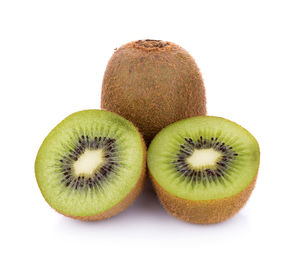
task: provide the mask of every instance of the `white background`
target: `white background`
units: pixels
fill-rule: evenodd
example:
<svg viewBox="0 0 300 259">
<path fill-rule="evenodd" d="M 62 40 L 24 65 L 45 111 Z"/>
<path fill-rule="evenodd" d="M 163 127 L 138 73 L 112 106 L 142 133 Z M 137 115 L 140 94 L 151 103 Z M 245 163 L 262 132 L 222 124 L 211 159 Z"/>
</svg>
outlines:
<svg viewBox="0 0 300 259">
<path fill-rule="evenodd" d="M 299 196 L 300 172 L 299 168 L 300 140 L 299 112 L 300 64 L 300 8 L 295 1 L 141 1 L 55 1 L 20 1 L 0 1 L 0 67 L 1 142 L 0 214 L 0 258 L 16 258 L 21 256 L 31 258 L 217 258 L 253 258 L 262 257 L 299 258 L 299 233 L 300 229 Z M 94 223 L 79 222 L 62 216 L 49 207 L 40 193 L 34 175 L 34 160 L 40 144 L 52 128 L 64 118 L 75 111 L 100 107 L 100 98 L 102 78 L 107 63 L 115 48 L 129 41 L 146 38 L 168 40 L 176 43 L 188 50 L 198 63 L 206 84 L 208 114 L 225 117 L 244 126 L 257 138 L 261 148 L 261 164 L 256 188 L 246 206 L 233 218 L 221 224 L 207 226 L 184 223 L 167 214 L 156 199 L 149 184 L 134 204 L 124 212 L 108 220 Z"/>
</svg>

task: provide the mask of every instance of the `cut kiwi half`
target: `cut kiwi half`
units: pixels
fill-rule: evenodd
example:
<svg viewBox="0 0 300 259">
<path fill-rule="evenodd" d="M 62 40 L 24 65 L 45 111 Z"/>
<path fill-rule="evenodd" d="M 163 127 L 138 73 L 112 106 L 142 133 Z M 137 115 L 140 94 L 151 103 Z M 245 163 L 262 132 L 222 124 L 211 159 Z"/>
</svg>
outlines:
<svg viewBox="0 0 300 259">
<path fill-rule="evenodd" d="M 229 218 L 242 208 L 248 199 L 255 185 L 259 165 L 260 153 L 257 141 L 248 131 L 237 124 L 224 118 L 209 116 L 200 116 L 179 121 L 167 126 L 156 135 L 149 147 L 147 157 L 147 164 L 152 181 L 161 203 L 169 213 L 182 220 L 195 223 L 207 224 L 220 222 Z"/>
<path fill-rule="evenodd" d="M 140 133 L 131 122 L 114 113 L 102 110 L 85 110 L 70 115 L 54 128 L 46 138 L 39 149 L 35 163 L 35 175 L 42 194 L 51 207 L 64 215 L 81 220 L 98 220 L 110 217 L 117 214 L 129 206 L 135 199 L 141 191 L 144 183 L 146 156 L 145 145 Z"/>
</svg>

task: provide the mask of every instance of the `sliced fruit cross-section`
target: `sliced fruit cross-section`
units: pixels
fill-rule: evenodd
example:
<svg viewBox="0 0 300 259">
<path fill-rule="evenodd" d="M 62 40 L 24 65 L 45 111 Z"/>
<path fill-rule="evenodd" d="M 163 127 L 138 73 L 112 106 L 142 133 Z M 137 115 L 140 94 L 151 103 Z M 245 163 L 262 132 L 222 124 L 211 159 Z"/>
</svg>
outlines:
<svg viewBox="0 0 300 259">
<path fill-rule="evenodd" d="M 55 127 L 46 138 L 40 148 L 36 159 L 35 168 L 37 182 L 46 201 L 56 210 L 64 215 L 83 220 L 94 220 L 106 218 L 115 215 L 130 205 L 140 192 L 144 183 L 145 173 L 145 144 L 140 134 L 132 123 L 116 114 L 101 110 L 87 110 L 72 114 Z"/>
</svg>

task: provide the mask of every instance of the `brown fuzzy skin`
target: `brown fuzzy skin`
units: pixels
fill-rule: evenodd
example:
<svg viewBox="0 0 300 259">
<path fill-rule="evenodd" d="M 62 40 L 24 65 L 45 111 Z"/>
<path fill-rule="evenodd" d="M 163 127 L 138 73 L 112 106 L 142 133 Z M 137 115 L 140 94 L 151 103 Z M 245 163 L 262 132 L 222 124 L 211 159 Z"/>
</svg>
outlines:
<svg viewBox="0 0 300 259">
<path fill-rule="evenodd" d="M 131 205 L 136 199 L 143 189 L 145 183 L 146 175 L 146 146 L 144 141 L 141 135 L 140 136 L 142 141 L 143 147 L 143 165 L 141 174 L 139 179 L 133 189 L 129 192 L 125 198 L 108 210 L 99 214 L 88 216 L 77 216 L 67 215 L 62 213 L 63 215 L 76 219 L 84 221 L 96 221 L 106 219 L 116 215 L 123 211 Z M 62 212 L 57 211 L 60 213 Z"/>
<path fill-rule="evenodd" d="M 254 188 L 256 181 L 257 175 L 251 182 L 244 190 L 237 194 L 233 196 L 227 198 L 216 200 L 210 200 L 196 201 L 188 200 L 174 196 L 169 193 L 163 189 L 151 175 L 150 172 L 151 179 L 157 194 L 163 206 L 167 211 L 170 214 L 181 220 L 192 223 L 201 224 L 209 224 L 218 223 L 226 220 L 230 218 L 238 212 L 245 204 L 249 198 Z"/>
<path fill-rule="evenodd" d="M 147 144 L 149 144 L 153 137 L 164 127 L 178 120 L 190 117 L 202 115 L 206 115 L 206 105 L 205 90 L 201 74 L 194 60 L 188 52 L 176 44 L 169 42 L 150 40 L 132 42 L 124 45 L 115 51 L 108 64 L 105 72 L 102 86 L 101 107 L 111 111 L 115 112 L 133 122 L 141 131 Z"/>
</svg>

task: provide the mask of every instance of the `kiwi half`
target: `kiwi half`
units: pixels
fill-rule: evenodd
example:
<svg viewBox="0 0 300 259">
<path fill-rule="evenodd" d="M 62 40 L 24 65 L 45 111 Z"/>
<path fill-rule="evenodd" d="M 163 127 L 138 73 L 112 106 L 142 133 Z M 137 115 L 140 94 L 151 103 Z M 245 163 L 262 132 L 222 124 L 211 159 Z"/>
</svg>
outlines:
<svg viewBox="0 0 300 259">
<path fill-rule="evenodd" d="M 65 119 L 51 131 L 42 144 L 38 152 L 35 164 L 35 175 L 42 194 L 51 207 L 64 215 L 81 220 L 98 220 L 110 217 L 122 211 L 132 203 L 141 191 L 144 183 L 146 155 L 144 142 L 139 132 L 132 123 L 116 114 L 102 110 L 86 110 L 72 114 Z"/>
<path fill-rule="evenodd" d="M 206 102 L 204 84 L 199 70 L 194 60 L 188 52 L 179 46 L 170 42 L 158 40 L 139 40 L 124 45 L 115 51 L 108 64 L 105 72 L 102 86 L 101 107 L 108 110 L 115 112 L 134 123 L 140 130 L 144 137 L 146 144 L 149 144 L 153 137 L 164 127 L 174 122 L 185 118 L 202 115 L 206 115 Z"/>
<path fill-rule="evenodd" d="M 161 203 L 169 213 L 182 220 L 195 223 L 207 224 L 220 222 L 229 218 L 242 208 L 248 199 L 254 187 L 259 165 L 260 153 L 257 141 L 248 131 L 235 123 L 222 118 L 209 116 L 201 116 L 178 121 L 161 130 L 150 144 L 147 156 L 147 162 L 152 181 Z"/>
</svg>

